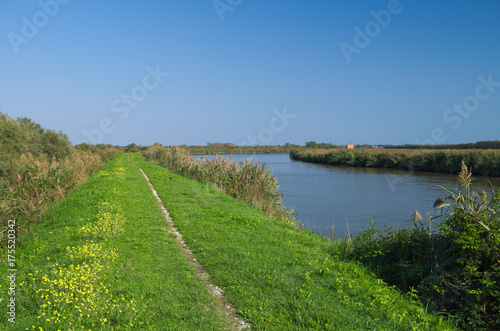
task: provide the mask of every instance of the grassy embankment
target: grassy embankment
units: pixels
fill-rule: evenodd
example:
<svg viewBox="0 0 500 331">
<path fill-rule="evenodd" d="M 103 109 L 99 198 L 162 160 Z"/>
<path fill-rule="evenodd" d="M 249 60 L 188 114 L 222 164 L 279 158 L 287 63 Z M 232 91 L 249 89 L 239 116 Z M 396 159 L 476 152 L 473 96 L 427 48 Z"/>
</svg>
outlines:
<svg viewBox="0 0 500 331">
<path fill-rule="evenodd" d="M 7 233 L 7 219 L 18 219 L 16 226 L 17 233 L 21 236 L 30 229 L 31 224 L 38 222 L 40 217 L 55 203 L 60 200 L 122 150 L 109 145 L 92 146 L 83 144 L 76 148 L 72 147 L 67 135 L 44 129 L 41 125 L 26 118 L 19 118 L 15 120 L 4 114 L 0 113 L 0 216 L 0 261 L 2 261 L 6 245 L 1 234 Z"/>
<path fill-rule="evenodd" d="M 79 329 L 216 329 L 224 329 L 229 323 L 216 308 L 216 304 L 181 251 L 173 235 L 169 233 L 163 216 L 141 172 L 128 161 L 127 155 L 120 155 L 43 217 L 43 223 L 34 226 L 31 236 L 17 243 L 16 256 L 17 267 L 16 280 L 19 287 L 16 293 L 16 329 L 70 330 Z M 367 329 L 400 330 L 451 329 L 448 325 L 436 317 L 426 314 L 423 307 L 377 279 L 363 267 L 355 263 L 341 260 L 338 255 L 332 255 L 332 243 L 314 234 L 285 223 L 271 220 L 259 211 L 233 199 L 210 186 L 183 178 L 157 165 L 143 161 L 139 156 L 132 156 L 133 161 L 145 170 L 155 186 L 187 243 L 212 277 L 212 281 L 223 289 L 235 308 L 257 329 Z M 1 282 L 3 294 L 7 292 L 6 268 L 2 268 Z M 0 321 L 2 329 L 8 329 L 13 325 L 5 318 Z M 1 315 L 6 316 L 6 305 L 2 305 Z"/>
<path fill-rule="evenodd" d="M 168 209 L 177 227 L 196 256 L 212 277 L 214 283 L 224 289 L 227 297 L 254 329 L 273 329 L 286 330 L 309 329 L 344 330 L 364 329 L 377 330 L 424 330 L 429 329 L 444 330 L 452 328 L 437 317 L 427 313 L 420 304 L 377 279 L 365 268 L 356 263 L 341 259 L 332 242 L 313 233 L 283 222 L 269 219 L 262 213 L 246 204 L 237 201 L 206 184 L 195 182 L 175 174 L 155 164 L 143 161 L 134 156 L 135 162 L 146 172 Z"/>
<path fill-rule="evenodd" d="M 500 176 L 500 150 L 418 150 L 412 149 L 404 150 L 382 149 L 335 149 L 331 150 L 311 149 L 295 149 L 290 152 L 291 159 L 307 162 L 365 167 L 395 168 L 401 170 L 424 171 L 455 174 L 460 173 L 462 160 L 469 168 L 472 168 L 473 174 L 479 176 Z"/>
<path fill-rule="evenodd" d="M 178 174 L 203 183 L 208 183 L 216 187 L 222 192 L 229 195 L 258 209 L 270 217 L 279 218 L 290 223 L 294 222 L 292 213 L 282 207 L 281 203 L 283 195 L 278 190 L 279 186 L 277 180 L 264 165 L 253 161 L 246 160 L 239 162 L 225 158 L 201 159 L 192 158 L 188 149 L 181 146 L 174 146 L 164 147 L 155 143 L 142 153 L 148 161 L 152 161 Z"/>
<path fill-rule="evenodd" d="M 6 263 L 2 266 L 0 282 L 3 301 L 0 311 L 0 330 L 69 330 L 154 329 L 158 330 L 191 329 L 224 329 L 228 323 L 216 308 L 216 303 L 183 254 L 173 235 L 168 232 L 168 226 L 146 181 L 140 171 L 129 162 L 127 155 L 120 155 L 43 216 L 40 224 L 33 225 L 29 235 L 17 241 L 14 253 L 17 269 L 15 282 L 18 287 L 14 296 L 9 294 Z M 6 301 L 15 296 L 16 312 L 15 325 L 8 321 Z M 17 223 L 24 221 L 18 218 Z"/>
<path fill-rule="evenodd" d="M 414 228 L 395 231 L 388 230 L 378 231 L 372 227 L 355 237 L 339 241 L 335 246 L 335 251 L 347 259 L 360 261 L 376 273 L 379 277 L 407 293 L 418 293 L 421 300 L 433 310 L 443 313 L 456 320 L 462 327 L 475 330 L 482 329 L 487 330 L 500 324 L 498 312 L 500 293 L 495 289 L 498 279 L 500 237 L 498 217 L 500 195 L 498 193 L 475 192 L 471 186 L 469 169 L 462 163 L 460 178 L 461 191 L 455 192 L 447 191 L 447 196 L 437 206 L 447 205 L 447 212 L 439 217 L 438 231 L 432 232 L 430 227 L 423 224 L 419 213 L 415 211 Z M 185 149 L 177 147 L 163 147 L 155 145 L 144 152 L 146 157 L 176 173 L 216 187 L 220 190 L 243 202 L 250 202 L 276 219 L 293 224 L 294 220 L 287 211 L 280 208 L 281 195 L 273 194 L 277 187 L 277 182 L 272 180 L 266 169 L 247 162 L 238 163 L 223 159 L 203 160 L 194 160 Z M 428 222 L 437 222 L 434 218 Z M 265 209 L 261 206 L 271 207 Z"/>
</svg>

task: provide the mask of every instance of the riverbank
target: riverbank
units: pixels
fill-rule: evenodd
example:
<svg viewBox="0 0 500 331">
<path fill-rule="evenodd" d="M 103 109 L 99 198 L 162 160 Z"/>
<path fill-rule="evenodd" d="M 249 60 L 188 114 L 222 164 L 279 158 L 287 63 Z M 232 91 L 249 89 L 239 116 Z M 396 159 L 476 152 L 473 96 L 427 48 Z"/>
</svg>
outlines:
<svg viewBox="0 0 500 331">
<path fill-rule="evenodd" d="M 472 170 L 474 176 L 485 176 L 496 177 L 500 176 L 500 150 L 412 150 L 376 149 L 332 149 L 328 150 L 320 149 L 304 149 L 295 149 L 290 152 L 290 157 L 294 160 L 316 163 L 365 167 L 392 168 L 400 170 L 421 171 L 454 174 L 459 174 L 462 161 Z"/>
<path fill-rule="evenodd" d="M 267 217 L 263 213 L 220 192 L 211 186 L 187 179 L 134 155 L 119 155 L 43 217 L 43 223 L 33 226 L 31 238 L 24 238 L 16 250 L 19 266 L 16 273 L 16 326 L 23 330 L 35 326 L 47 330 L 84 328 L 89 329 L 205 329 L 223 330 L 231 327 L 219 310 L 187 257 L 183 254 L 141 172 L 134 165 L 141 167 L 150 179 L 187 245 L 209 276 L 212 283 L 220 288 L 233 307 L 255 330 L 312 329 L 339 330 L 367 329 L 402 330 L 448 330 L 452 328 L 440 318 L 428 313 L 422 305 L 379 280 L 363 266 L 341 258 L 335 244 L 308 231 Z M 1 275 L 2 292 L 7 294 L 8 281 L 5 266 Z M 0 326 L 7 329 L 12 325 L 4 318 Z M 6 317 L 5 304 L 1 314 Z"/>
<path fill-rule="evenodd" d="M 135 162 L 144 170 L 159 193 L 176 225 L 194 254 L 234 306 L 255 329 L 312 329 L 317 328 L 330 330 L 375 329 L 393 330 L 412 329 L 451 329 L 448 325 L 437 317 L 426 313 L 424 307 L 374 277 L 372 273 L 359 264 L 342 259 L 332 242 L 311 232 L 280 221 L 270 219 L 260 212 L 219 192 L 211 186 L 193 181 L 174 174 L 155 164 L 141 161 L 137 158 Z"/>
</svg>

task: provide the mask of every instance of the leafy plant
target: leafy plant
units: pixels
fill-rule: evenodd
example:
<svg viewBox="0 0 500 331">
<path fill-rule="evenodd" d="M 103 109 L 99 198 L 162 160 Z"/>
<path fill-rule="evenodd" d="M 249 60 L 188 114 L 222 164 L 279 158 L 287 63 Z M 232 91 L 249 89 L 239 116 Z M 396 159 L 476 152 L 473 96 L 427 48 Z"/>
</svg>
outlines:
<svg viewBox="0 0 500 331">
<path fill-rule="evenodd" d="M 500 193 L 492 188 L 490 193 L 483 191 L 478 193 L 473 189 L 471 171 L 463 161 L 458 179 L 459 188 L 455 191 L 442 187 L 446 193 L 445 198 L 437 198 L 434 207 L 442 213 L 433 217 L 427 217 L 427 224 L 422 223 L 422 217 L 416 210 L 412 219 L 413 228 L 394 231 L 387 229 L 382 231 L 374 228 L 372 223 L 357 236 L 343 242 L 345 256 L 360 261 L 371 268 L 379 277 L 405 291 L 412 292 L 417 291 L 422 301 L 427 302 L 430 308 L 458 319 L 460 326 L 467 330 L 490 330 L 500 328 Z M 437 231 L 433 230 L 432 222 L 441 221 L 436 223 Z"/>
</svg>

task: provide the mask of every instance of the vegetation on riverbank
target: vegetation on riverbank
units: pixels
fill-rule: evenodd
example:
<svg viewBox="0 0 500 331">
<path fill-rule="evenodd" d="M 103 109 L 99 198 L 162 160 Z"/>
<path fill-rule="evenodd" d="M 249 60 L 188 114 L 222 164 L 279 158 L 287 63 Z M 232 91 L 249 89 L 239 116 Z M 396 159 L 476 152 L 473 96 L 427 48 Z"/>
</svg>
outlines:
<svg viewBox="0 0 500 331">
<path fill-rule="evenodd" d="M 231 143 L 209 143 L 205 146 L 198 145 L 184 146 L 189 149 L 192 155 L 229 154 L 263 154 L 290 153 L 292 150 L 300 148 L 313 149 L 346 149 L 346 145 L 341 145 L 330 143 L 325 143 L 313 141 L 308 141 L 302 146 L 300 145 L 287 143 L 283 145 L 276 145 L 272 146 L 266 145 L 241 146 Z M 428 150 L 441 150 L 488 149 L 500 149 L 500 141 L 480 141 L 473 143 L 451 144 L 416 144 L 394 145 L 383 145 L 357 144 L 353 145 L 354 149 L 400 149 L 407 150 L 411 149 Z M 129 152 L 135 152 L 133 149 Z"/>
<path fill-rule="evenodd" d="M 409 296 L 404 295 L 377 279 L 361 265 L 342 259 L 336 244 L 313 233 L 276 220 L 270 219 L 260 212 L 221 193 L 209 185 L 195 182 L 175 174 L 155 164 L 133 157 L 134 162 L 144 170 L 159 193 L 183 238 L 210 275 L 214 283 L 223 289 L 226 296 L 255 330 L 282 330 L 305 329 L 344 330 L 364 329 L 405 330 L 443 330 L 452 329 L 446 322 L 431 314 L 427 314 L 425 308 Z"/>
<path fill-rule="evenodd" d="M 221 193 L 213 187 L 184 178 L 138 156 L 121 154 L 46 214 L 43 223 L 34 226 L 30 235 L 17 243 L 16 255 L 18 266 L 16 274 L 16 326 L 20 329 L 67 330 L 86 329 L 152 329 L 221 330 L 230 328 L 230 321 L 221 313 L 204 283 L 181 250 L 163 217 L 161 210 L 136 164 L 146 172 L 168 209 L 184 239 L 210 276 L 211 282 L 220 287 L 235 309 L 257 330 L 310 329 L 341 330 L 364 329 L 407 330 L 449 330 L 454 329 L 441 319 L 427 312 L 422 305 L 379 280 L 362 266 L 342 259 L 331 242 L 310 232 L 267 217 L 255 209 Z M 0 285 L 3 292 L 8 288 L 7 267 L 0 270 Z M 0 328 L 8 329 L 12 324 L 5 319 L 1 319 Z M 6 316 L 7 305 L 2 305 L 0 313 Z"/>
<path fill-rule="evenodd" d="M 2 218 L 0 222 L 0 234 L 7 230 L 7 220 L 18 220 L 16 224 L 18 236 L 26 233 L 32 224 L 39 221 L 40 216 L 44 214 L 50 206 L 61 199 L 117 154 L 120 150 L 112 146 L 93 146 L 93 152 L 72 147 L 65 134 L 44 129 L 41 125 L 26 118 L 13 119 L 0 113 L 0 214 Z M 5 248 L 4 238 L 0 235 L 0 260 L 4 258 L 2 252 Z"/>
<path fill-rule="evenodd" d="M 447 197 L 437 200 L 435 206 L 443 211 L 441 216 L 425 221 L 416 210 L 412 220 L 414 228 L 394 231 L 376 229 L 372 226 L 358 235 L 342 242 L 345 247 L 345 257 L 357 260 L 368 266 L 382 279 L 406 292 L 416 292 L 424 303 L 427 301 L 431 310 L 449 314 L 457 320 L 461 328 L 468 330 L 496 330 L 500 328 L 500 191 L 482 192 L 475 192 L 471 184 L 471 173 L 463 163 L 458 183 L 460 187 L 456 192 L 445 189 Z M 430 225 L 434 221 L 439 231 L 433 232 Z"/>
<path fill-rule="evenodd" d="M 466 166 L 472 169 L 474 175 L 479 176 L 500 176 L 500 150 L 416 150 L 360 149 L 335 149 L 331 150 L 311 149 L 295 149 L 290 152 L 290 157 L 295 160 L 317 163 L 366 167 L 394 168 L 402 170 L 438 172 L 440 173 L 459 174 L 462 162 L 465 162 Z"/>
<path fill-rule="evenodd" d="M 277 180 L 264 165 L 248 160 L 239 163 L 226 158 L 196 159 L 191 157 L 188 149 L 181 146 L 164 147 L 159 144 L 155 144 L 142 153 L 147 159 L 167 168 L 173 172 L 200 182 L 211 184 L 221 191 L 239 200 L 252 205 L 271 217 L 279 218 L 294 223 L 293 215 L 281 206 L 282 195 L 278 188 Z"/>
</svg>

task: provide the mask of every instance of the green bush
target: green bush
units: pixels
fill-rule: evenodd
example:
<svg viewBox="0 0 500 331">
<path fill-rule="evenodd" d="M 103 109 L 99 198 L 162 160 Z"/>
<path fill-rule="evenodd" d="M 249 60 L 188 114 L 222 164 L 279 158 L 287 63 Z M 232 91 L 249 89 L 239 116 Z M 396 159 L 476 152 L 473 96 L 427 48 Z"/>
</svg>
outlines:
<svg viewBox="0 0 500 331">
<path fill-rule="evenodd" d="M 471 171 L 462 163 L 458 182 L 459 188 L 456 192 L 445 188 L 446 198 L 436 200 L 435 207 L 441 211 L 440 215 L 428 219 L 426 224 L 422 222 L 422 216 L 416 211 L 412 220 L 413 228 L 391 231 L 390 229 L 376 230 L 372 223 L 356 237 L 344 239 L 343 244 L 346 257 L 357 260 L 370 267 L 376 274 L 387 282 L 409 292 L 416 290 L 421 298 L 431 309 L 457 319 L 462 328 L 468 330 L 500 330 L 500 191 L 493 190 L 489 193 L 473 191 Z M 441 221 L 436 223 L 437 231 L 433 231 L 431 224 L 437 220 Z"/>
</svg>

